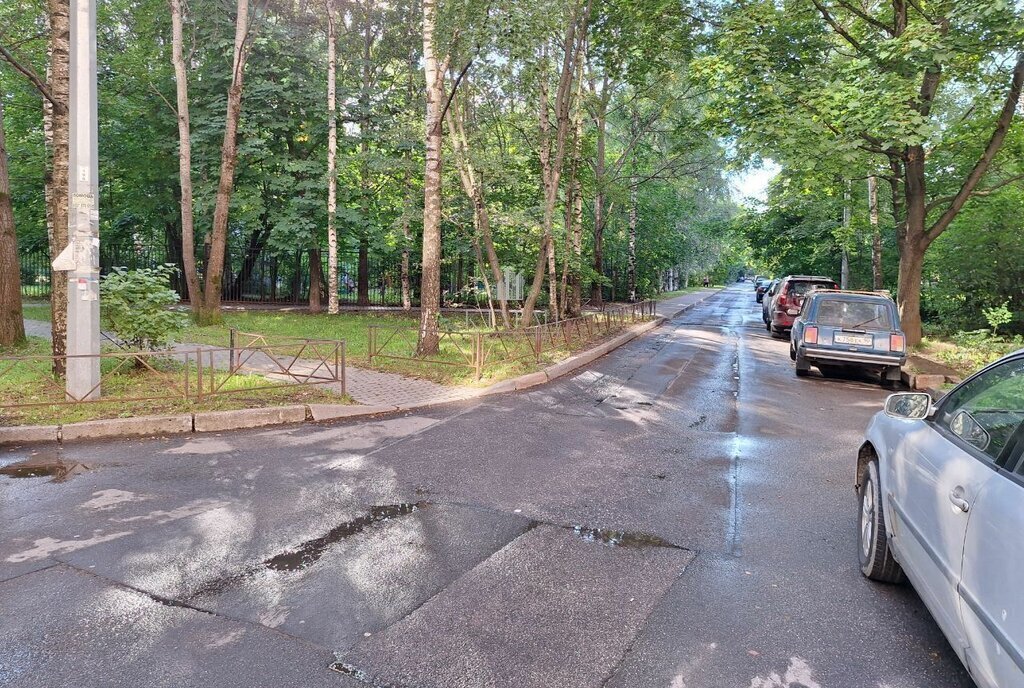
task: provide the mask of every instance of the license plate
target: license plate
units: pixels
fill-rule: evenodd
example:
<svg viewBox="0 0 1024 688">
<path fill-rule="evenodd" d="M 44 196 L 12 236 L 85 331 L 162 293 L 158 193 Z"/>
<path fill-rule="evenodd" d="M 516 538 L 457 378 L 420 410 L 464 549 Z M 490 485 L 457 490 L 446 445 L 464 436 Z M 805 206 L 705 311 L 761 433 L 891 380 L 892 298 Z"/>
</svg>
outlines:
<svg viewBox="0 0 1024 688">
<path fill-rule="evenodd" d="M 842 334 L 836 333 L 834 336 L 833 341 L 838 344 L 842 344 L 862 346 L 873 346 L 873 337 L 870 335 L 864 335 Z"/>
</svg>

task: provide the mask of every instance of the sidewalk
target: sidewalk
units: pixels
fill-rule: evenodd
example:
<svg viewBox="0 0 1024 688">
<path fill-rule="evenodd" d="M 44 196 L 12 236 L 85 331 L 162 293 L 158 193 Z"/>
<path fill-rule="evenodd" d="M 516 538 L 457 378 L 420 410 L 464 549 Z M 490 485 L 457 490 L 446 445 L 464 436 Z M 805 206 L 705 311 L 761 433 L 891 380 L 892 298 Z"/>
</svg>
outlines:
<svg viewBox="0 0 1024 688">
<path fill-rule="evenodd" d="M 480 392 L 480 388 L 442 385 L 431 381 L 380 371 L 358 367 L 349 361 L 345 372 L 347 393 L 357 404 L 375 406 L 407 406 L 455 401 L 476 397 Z M 656 312 L 659 317 L 671 318 L 684 308 L 696 304 L 718 291 L 714 288 L 685 294 L 658 302 Z M 271 374 L 281 369 L 270 357 L 260 353 L 248 358 L 245 363 L 246 368 Z M 49 338 L 51 333 L 50 323 L 25 319 L 26 334 L 30 336 Z M 207 345 L 185 342 L 174 344 L 173 350 L 181 351 L 212 347 Z M 299 374 L 315 369 L 317 363 L 313 361 L 305 364 L 301 361 L 292 369 Z M 216 356 L 214 363 L 217 368 L 227 369 L 229 365 L 226 353 Z M 336 385 L 326 385 L 330 388 L 340 387 Z"/>
</svg>

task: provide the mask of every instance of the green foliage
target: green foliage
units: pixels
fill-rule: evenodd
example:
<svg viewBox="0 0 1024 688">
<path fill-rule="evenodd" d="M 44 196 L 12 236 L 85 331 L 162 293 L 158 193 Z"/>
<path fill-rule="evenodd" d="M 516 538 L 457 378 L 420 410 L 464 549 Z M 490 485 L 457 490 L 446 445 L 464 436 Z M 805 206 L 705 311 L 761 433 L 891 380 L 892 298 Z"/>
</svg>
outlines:
<svg viewBox="0 0 1024 688">
<path fill-rule="evenodd" d="M 1024 346 L 1024 337 L 1017 335 L 1010 337 L 999 337 L 984 329 L 970 331 L 958 332 L 951 336 L 949 343 L 937 347 L 935 354 L 942 362 L 965 374 L 973 372 Z"/>
<path fill-rule="evenodd" d="M 1009 302 L 1007 301 L 996 307 L 983 309 L 983 314 L 987 321 L 991 329 L 993 335 L 998 335 L 998 331 L 999 327 L 1013 321 L 1013 313 L 1008 309 Z"/>
<path fill-rule="evenodd" d="M 172 264 L 157 267 L 129 270 L 118 268 L 104 278 L 101 284 L 102 318 L 104 325 L 114 331 L 119 338 L 134 348 L 155 350 L 166 346 L 172 337 L 187 324 L 187 314 L 169 309 L 179 301 L 179 295 L 167 285 L 177 270 Z"/>
</svg>

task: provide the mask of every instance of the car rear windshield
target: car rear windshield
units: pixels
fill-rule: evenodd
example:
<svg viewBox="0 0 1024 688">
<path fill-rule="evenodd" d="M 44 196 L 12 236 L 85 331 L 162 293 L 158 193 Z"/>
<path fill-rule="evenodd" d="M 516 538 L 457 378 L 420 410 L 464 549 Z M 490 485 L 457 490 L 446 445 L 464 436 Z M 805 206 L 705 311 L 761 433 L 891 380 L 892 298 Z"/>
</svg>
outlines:
<svg viewBox="0 0 1024 688">
<path fill-rule="evenodd" d="M 818 307 L 815 319 L 818 324 L 849 329 L 875 329 L 888 330 L 892 329 L 891 312 L 888 303 L 859 300 L 846 300 L 835 298 L 829 298 L 821 301 Z"/>
<path fill-rule="evenodd" d="M 837 285 L 833 282 L 794 281 L 789 283 L 787 290 L 787 294 L 792 297 L 799 297 L 803 296 L 812 289 L 836 289 Z"/>
</svg>

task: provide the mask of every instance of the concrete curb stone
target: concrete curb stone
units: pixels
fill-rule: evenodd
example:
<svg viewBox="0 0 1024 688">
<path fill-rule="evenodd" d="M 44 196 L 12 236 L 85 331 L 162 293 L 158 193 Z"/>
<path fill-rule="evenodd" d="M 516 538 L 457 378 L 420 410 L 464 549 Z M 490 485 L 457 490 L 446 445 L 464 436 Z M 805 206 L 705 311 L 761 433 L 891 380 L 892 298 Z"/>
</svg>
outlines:
<svg viewBox="0 0 1024 688">
<path fill-rule="evenodd" d="M 332 404 L 309 404 L 307 407 L 309 411 L 309 417 L 315 422 L 335 419 L 382 414 L 397 411 L 400 407 L 392 405 L 354 405 Z"/>
<path fill-rule="evenodd" d="M 32 425 L 34 426 L 16 426 L 0 427 L 0 445 L 39 443 L 59 441 L 59 434 L 60 426 L 55 425 L 45 426 Z"/>
<path fill-rule="evenodd" d="M 307 409 L 303 404 L 294 406 L 272 407 L 224 411 L 198 412 L 194 414 L 194 427 L 196 432 L 224 431 L 238 429 L 284 424 L 305 422 Z"/>
<path fill-rule="evenodd" d="M 193 428 L 192 414 L 163 416 L 144 416 L 129 418 L 106 419 L 66 424 L 60 426 L 60 441 L 91 439 L 100 439 L 116 437 L 134 437 L 191 433 Z"/>
</svg>

